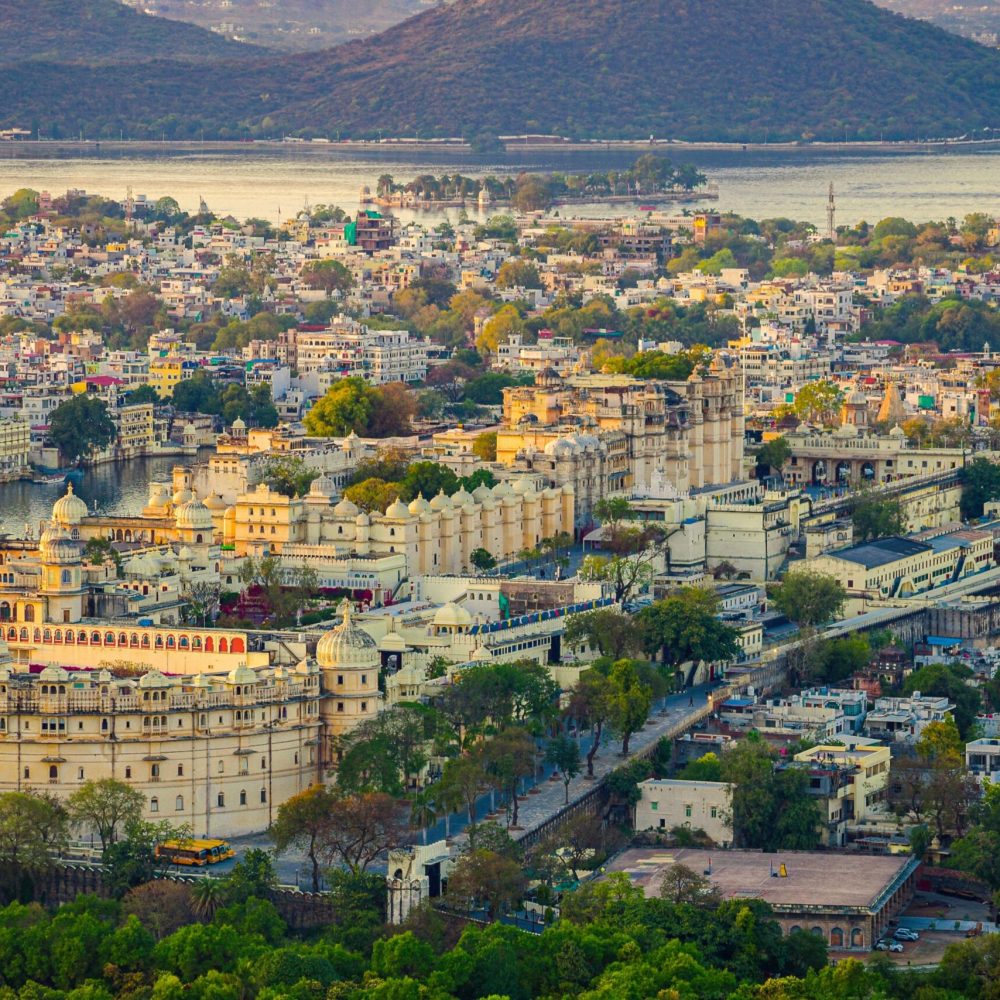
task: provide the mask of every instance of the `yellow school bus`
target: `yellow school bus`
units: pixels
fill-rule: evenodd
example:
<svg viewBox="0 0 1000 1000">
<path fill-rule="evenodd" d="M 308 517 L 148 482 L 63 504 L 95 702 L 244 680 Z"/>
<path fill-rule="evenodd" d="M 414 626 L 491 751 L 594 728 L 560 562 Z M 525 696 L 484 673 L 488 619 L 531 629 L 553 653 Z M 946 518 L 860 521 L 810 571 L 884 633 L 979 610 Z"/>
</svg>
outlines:
<svg viewBox="0 0 1000 1000">
<path fill-rule="evenodd" d="M 187 866 L 201 866 L 217 863 L 234 857 L 235 853 L 231 846 L 225 840 L 207 839 L 185 839 L 183 840 L 168 840 L 156 845 L 155 854 L 158 859 L 167 860 L 175 864 Z"/>
</svg>

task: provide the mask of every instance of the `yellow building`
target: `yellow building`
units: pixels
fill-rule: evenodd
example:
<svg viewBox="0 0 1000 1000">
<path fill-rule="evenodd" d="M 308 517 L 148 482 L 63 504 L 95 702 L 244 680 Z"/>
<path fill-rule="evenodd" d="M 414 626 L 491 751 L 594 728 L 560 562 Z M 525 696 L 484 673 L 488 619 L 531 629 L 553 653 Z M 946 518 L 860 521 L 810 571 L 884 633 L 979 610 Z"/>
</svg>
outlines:
<svg viewBox="0 0 1000 1000">
<path fill-rule="evenodd" d="M 177 385 L 184 378 L 184 364 L 182 359 L 174 357 L 157 358 L 150 358 L 149 367 L 149 383 L 161 398 L 167 398 L 172 394 Z"/>
</svg>

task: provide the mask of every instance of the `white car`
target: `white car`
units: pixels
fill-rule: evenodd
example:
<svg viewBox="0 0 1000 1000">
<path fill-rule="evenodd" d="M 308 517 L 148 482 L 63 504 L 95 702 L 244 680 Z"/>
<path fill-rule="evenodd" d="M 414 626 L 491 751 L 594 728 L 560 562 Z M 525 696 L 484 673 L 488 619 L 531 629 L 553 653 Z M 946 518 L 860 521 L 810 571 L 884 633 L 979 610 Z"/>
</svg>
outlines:
<svg viewBox="0 0 1000 1000">
<path fill-rule="evenodd" d="M 887 951 L 895 953 L 899 953 L 905 951 L 902 942 L 891 940 L 881 940 L 876 945 L 876 949 L 882 951 Z"/>
<path fill-rule="evenodd" d="M 903 927 L 898 927 L 894 933 L 894 938 L 898 941 L 915 941 L 919 940 L 919 935 L 916 931 Z"/>
</svg>

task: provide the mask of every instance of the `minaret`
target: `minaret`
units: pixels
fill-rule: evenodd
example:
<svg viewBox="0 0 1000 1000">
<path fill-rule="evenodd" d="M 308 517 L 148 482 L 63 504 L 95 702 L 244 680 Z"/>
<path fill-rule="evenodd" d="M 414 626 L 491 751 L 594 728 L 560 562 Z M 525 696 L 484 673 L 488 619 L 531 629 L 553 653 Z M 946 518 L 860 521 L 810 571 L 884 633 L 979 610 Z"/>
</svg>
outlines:
<svg viewBox="0 0 1000 1000">
<path fill-rule="evenodd" d="M 835 205 L 834 186 L 832 180 L 829 186 L 827 207 L 826 211 L 827 219 L 827 235 L 831 240 L 835 240 L 836 235 L 835 220 Z"/>
</svg>

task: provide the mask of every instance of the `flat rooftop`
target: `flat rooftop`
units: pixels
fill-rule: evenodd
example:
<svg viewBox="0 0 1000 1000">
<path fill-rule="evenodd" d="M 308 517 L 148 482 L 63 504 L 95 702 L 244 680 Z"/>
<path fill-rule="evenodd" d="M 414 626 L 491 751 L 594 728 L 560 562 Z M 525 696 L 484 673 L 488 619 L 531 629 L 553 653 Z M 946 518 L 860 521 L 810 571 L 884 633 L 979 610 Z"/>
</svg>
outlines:
<svg viewBox="0 0 1000 1000">
<path fill-rule="evenodd" d="M 903 876 L 913 861 L 909 856 L 846 855 L 829 852 L 782 852 L 767 854 L 757 851 L 689 849 L 659 849 L 642 848 L 626 850 L 607 867 L 609 871 L 626 872 L 635 884 L 640 885 L 648 897 L 658 896 L 660 883 L 667 868 L 679 862 L 701 874 L 711 865 L 710 881 L 724 898 L 758 898 L 777 908 L 792 909 L 803 906 L 869 909 L 875 907 L 884 891 Z M 771 871 L 777 872 L 782 863 L 786 866 L 787 878 L 771 877 Z"/>
</svg>

